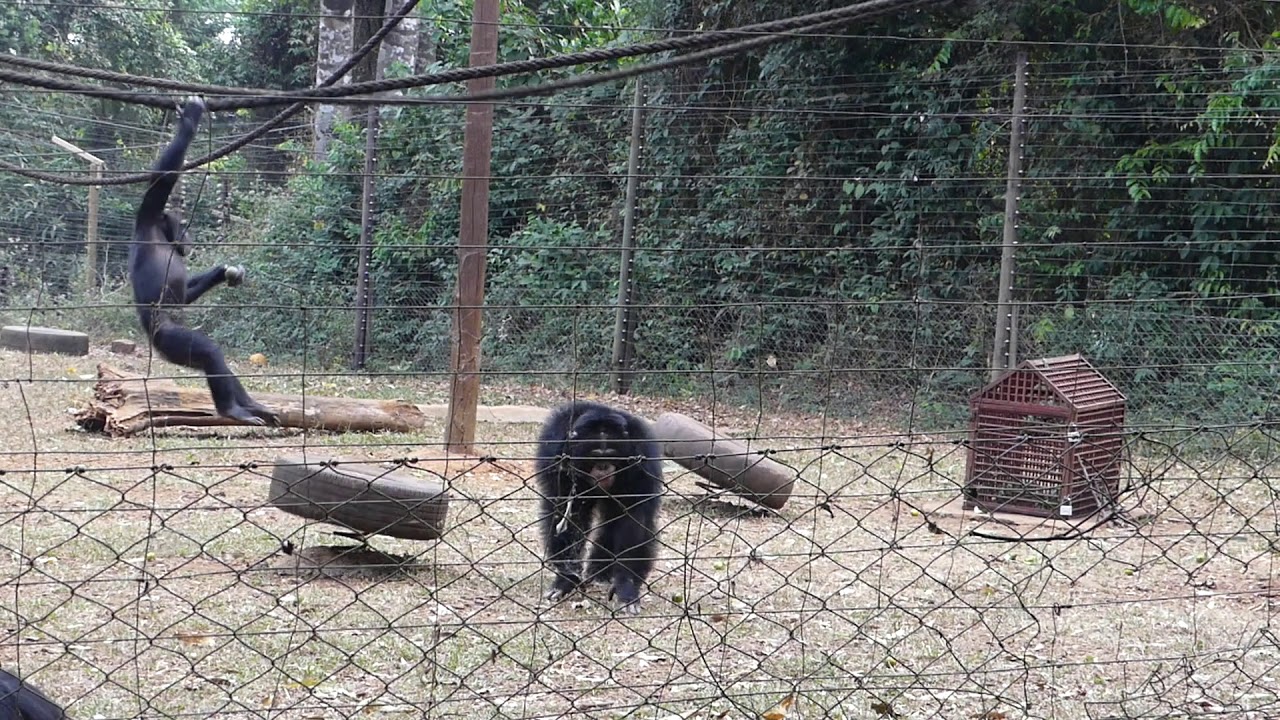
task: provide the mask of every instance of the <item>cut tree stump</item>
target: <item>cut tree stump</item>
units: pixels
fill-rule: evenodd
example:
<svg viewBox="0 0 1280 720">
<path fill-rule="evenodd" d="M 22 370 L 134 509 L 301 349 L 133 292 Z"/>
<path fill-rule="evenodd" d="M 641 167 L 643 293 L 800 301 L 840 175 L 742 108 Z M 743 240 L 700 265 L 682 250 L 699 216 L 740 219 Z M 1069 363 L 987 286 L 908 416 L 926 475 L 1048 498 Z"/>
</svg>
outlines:
<svg viewBox="0 0 1280 720">
<path fill-rule="evenodd" d="M 128 436 L 152 427 L 185 426 L 199 427 L 220 426 L 242 426 L 246 424 L 217 414 L 210 393 L 203 377 L 192 378 L 200 384 L 188 387 L 179 385 L 171 379 L 147 379 L 126 374 L 106 364 L 98 364 L 95 394 L 88 407 L 76 413 L 76 422 L 81 428 L 114 436 Z M 403 401 L 336 398 L 307 395 L 304 409 L 303 398 L 296 395 L 253 393 L 254 399 L 279 414 L 281 427 L 317 429 L 340 432 L 364 432 L 379 431 L 410 432 L 423 429 L 428 419 L 415 405 Z"/>
<path fill-rule="evenodd" d="M 87 355 L 89 351 L 89 339 L 87 333 L 35 326 L 6 326 L 0 329 L 0 346 L 27 353 L 52 353 L 77 356 Z"/>
<path fill-rule="evenodd" d="M 122 339 L 112 340 L 110 347 L 110 351 L 115 354 L 126 355 L 133 355 L 136 351 L 136 343 L 130 340 Z"/>
<path fill-rule="evenodd" d="M 743 442 L 718 435 L 709 427 L 687 416 L 677 413 L 665 413 L 659 417 L 654 425 L 654 432 L 667 457 L 721 487 L 775 510 L 781 509 L 789 498 L 796 476 L 795 472 L 783 465 L 766 457 L 758 451 L 753 451 Z"/>
</svg>

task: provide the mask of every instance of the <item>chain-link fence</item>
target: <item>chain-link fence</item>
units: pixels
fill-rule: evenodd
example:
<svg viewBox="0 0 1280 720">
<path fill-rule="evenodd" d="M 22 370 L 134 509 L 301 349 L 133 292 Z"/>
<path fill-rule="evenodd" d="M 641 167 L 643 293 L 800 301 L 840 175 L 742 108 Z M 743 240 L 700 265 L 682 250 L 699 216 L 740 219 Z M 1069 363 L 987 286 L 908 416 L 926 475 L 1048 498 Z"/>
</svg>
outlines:
<svg viewBox="0 0 1280 720">
<path fill-rule="evenodd" d="M 832 69 L 825 43 L 886 48 L 891 36 L 806 37 L 792 63 L 734 59 L 646 77 L 637 134 L 634 85 L 613 84 L 496 106 L 479 427 L 475 455 L 445 454 L 442 445 L 449 393 L 464 110 L 444 104 L 385 107 L 379 130 L 370 270 L 372 321 L 368 370 L 351 372 L 364 143 L 360 119 L 336 126 L 326 158 L 313 158 L 304 124 L 182 181 L 197 246 L 192 265 L 245 261 L 250 280 L 192 307 L 188 318 L 216 338 L 250 390 L 323 413 L 397 414 L 395 427 L 352 432 L 207 426 L 208 412 L 189 406 L 204 384 L 151 356 L 134 324 L 123 269 L 137 186 L 103 189 L 97 213 L 101 285 L 85 284 L 87 196 L 82 188 L 44 187 L 6 176 L 0 273 L 4 323 L 84 330 L 92 337 L 87 357 L 0 350 L 0 541 L 4 581 L 0 666 L 32 680 L 77 717 L 788 718 L 1262 718 L 1280 715 L 1274 632 L 1277 441 L 1274 419 L 1277 338 L 1267 241 L 1226 223 L 1227 207 L 1268 208 L 1252 193 L 1269 180 L 1216 172 L 1210 199 L 1192 179 L 1127 174 L 1150 144 L 1190 138 L 1188 115 L 1126 106 L 1082 119 L 1077 103 L 1121 101 L 1113 86 L 1150 84 L 1158 47 L 1130 47 L 1125 66 L 1032 62 L 1009 346 L 1017 361 L 1081 353 L 1126 396 L 1116 484 L 1100 511 L 1084 517 L 1020 515 L 970 504 L 970 396 L 991 380 L 1014 64 L 1011 52 L 975 58 L 963 81 L 924 69 L 908 83 L 891 74 Z M 617 613 L 604 584 L 549 604 L 534 466 L 540 410 L 589 395 L 652 419 L 677 411 L 747 444 L 794 484 L 780 510 L 757 505 L 693 470 L 716 457 L 666 456 L 657 559 L 637 617 Z M 419 498 L 444 487 L 427 505 L 346 484 L 336 508 L 386 524 L 427 512 L 438 527 L 425 539 L 357 534 L 280 508 L 279 485 L 312 477 L 330 461 Z M 634 326 L 626 327 L 631 393 L 611 394 L 625 217 L 634 229 Z M 112 167 L 141 167 L 170 131 L 137 119 L 116 123 L 123 151 L 84 142 Z M 80 123 L 104 137 L 108 121 L 54 113 L 2 132 L 5 154 L 41 160 L 27 145 Z M 168 427 L 143 412 L 115 425 L 84 422 L 89 405 L 110 416 L 137 401 L 174 421 Z M 253 123 L 220 116 L 200 138 L 213 148 Z M 1042 428 L 1031 421 L 1013 433 L 1006 460 L 1019 463 Z M 1063 454 L 1039 470 L 1038 493 L 1071 466 Z M 0 112 L 13 119 L 25 100 L 7 93 Z M 138 353 L 111 353 L 113 338 L 133 338 Z"/>
<path fill-rule="evenodd" d="M 171 431 L 149 438 L 71 441 L 44 409 L 76 396 L 76 384 L 10 383 L 5 405 L 25 408 L 36 438 L 29 467 L 16 452 L 6 456 L 8 505 L 1 533 L 9 550 L 5 659 L 84 716 L 354 717 L 369 712 L 448 717 L 755 716 L 794 692 L 806 717 L 945 716 L 1067 717 L 1268 716 L 1278 710 L 1269 688 L 1277 644 L 1269 629 L 1277 507 L 1267 479 L 1274 473 L 1277 441 L 1270 429 L 1140 430 L 1126 434 L 1118 508 L 1072 523 L 965 510 L 958 500 L 967 451 L 960 435 L 885 434 L 725 409 L 719 428 L 755 432 L 796 481 L 787 505 L 776 513 L 699 489 L 704 480 L 671 462 L 661 518 L 659 558 L 639 617 L 614 616 L 603 585 L 549 607 L 536 522 L 529 425 L 491 424 L 483 434 L 496 456 L 488 460 L 415 458 L 397 472 L 450 486 L 443 536 L 431 542 L 376 537 L 367 550 L 263 502 L 283 454 L 304 452 L 308 461 L 387 459 L 425 444 L 315 439 Z"/>
</svg>

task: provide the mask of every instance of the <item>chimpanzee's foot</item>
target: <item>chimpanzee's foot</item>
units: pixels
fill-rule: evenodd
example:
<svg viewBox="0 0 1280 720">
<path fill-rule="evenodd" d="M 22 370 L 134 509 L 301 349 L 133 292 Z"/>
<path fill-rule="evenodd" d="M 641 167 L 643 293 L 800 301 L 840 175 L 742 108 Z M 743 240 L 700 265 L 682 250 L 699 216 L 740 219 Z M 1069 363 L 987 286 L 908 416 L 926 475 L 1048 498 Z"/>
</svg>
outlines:
<svg viewBox="0 0 1280 720">
<path fill-rule="evenodd" d="M 581 578 L 562 575 L 557 575 L 553 582 L 552 587 L 545 597 L 550 603 L 555 603 L 577 590 L 582 583 Z"/>
<path fill-rule="evenodd" d="M 199 121 L 206 110 L 207 106 L 203 99 L 195 94 L 187 97 L 185 102 L 181 110 L 181 114 L 184 122 L 189 123 L 193 129 Z"/>
<path fill-rule="evenodd" d="M 239 405 L 233 405 L 224 412 L 220 413 L 224 416 L 248 425 L 262 426 L 266 424 L 264 419 L 255 415 L 249 410 Z"/>
<path fill-rule="evenodd" d="M 629 578 L 615 578 L 609 593 L 609 599 L 616 597 L 618 602 L 617 611 L 630 615 L 639 615 L 640 611 L 639 589 L 634 581 Z"/>
<path fill-rule="evenodd" d="M 244 406 L 254 416 L 269 425 L 276 426 L 280 424 L 278 414 L 253 400 L 249 400 Z"/>
</svg>

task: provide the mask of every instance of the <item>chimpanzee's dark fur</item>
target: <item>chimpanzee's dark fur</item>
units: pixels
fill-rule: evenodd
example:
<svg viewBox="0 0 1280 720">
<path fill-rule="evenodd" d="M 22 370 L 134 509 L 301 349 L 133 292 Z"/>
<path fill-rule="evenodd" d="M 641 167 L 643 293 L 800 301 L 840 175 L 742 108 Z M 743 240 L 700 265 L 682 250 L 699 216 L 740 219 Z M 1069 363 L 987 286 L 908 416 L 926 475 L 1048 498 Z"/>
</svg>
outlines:
<svg viewBox="0 0 1280 720">
<path fill-rule="evenodd" d="M 152 179 L 136 214 L 134 235 L 130 250 L 129 272 L 140 322 L 153 347 L 168 361 L 205 372 L 217 413 L 250 424 L 279 424 L 276 414 L 252 399 L 229 368 L 219 347 L 203 333 L 183 326 L 177 314 L 179 307 L 192 303 L 218 284 L 239 285 L 243 278 L 244 268 L 221 265 L 193 277 L 188 277 L 184 257 L 187 251 L 187 239 L 178 214 L 164 210 L 206 106 L 199 98 L 191 98 L 183 105 L 178 131 L 152 169 Z"/>
<path fill-rule="evenodd" d="M 0 720 L 64 720 L 66 715 L 64 710 L 32 685 L 5 670 L 0 669 Z"/>
<path fill-rule="evenodd" d="M 594 402 L 576 401 L 554 410 L 542 427 L 537 454 L 537 478 L 542 498 L 542 531 L 546 560 L 556 575 L 547 599 L 557 601 L 591 579 L 609 581 L 623 611 L 638 614 L 640 588 L 653 568 L 657 545 L 657 521 L 663 489 L 660 449 L 645 421 L 629 413 Z M 583 575 L 582 556 L 588 533 L 593 535 Z"/>
</svg>

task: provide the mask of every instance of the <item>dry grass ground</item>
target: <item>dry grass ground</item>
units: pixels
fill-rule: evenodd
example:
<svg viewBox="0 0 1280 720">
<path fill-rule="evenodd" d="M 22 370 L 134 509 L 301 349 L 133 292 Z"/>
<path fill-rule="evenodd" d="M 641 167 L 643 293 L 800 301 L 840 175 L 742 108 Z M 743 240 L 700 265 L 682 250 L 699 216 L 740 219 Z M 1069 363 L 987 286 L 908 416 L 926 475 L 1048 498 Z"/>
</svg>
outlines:
<svg viewBox="0 0 1280 720">
<path fill-rule="evenodd" d="M 527 484 L 535 425 L 481 424 L 480 449 L 497 461 L 440 460 L 440 426 L 415 435 L 340 435 L 283 431 L 166 429 L 142 437 L 113 439 L 76 431 L 68 413 L 89 399 L 96 361 L 146 373 L 146 359 L 109 357 L 97 350 L 87 359 L 1 353 L 0 524 L 3 625 L 0 664 L 28 675 L 82 718 L 183 717 L 754 718 L 794 691 L 800 699 L 790 718 L 1026 718 L 1178 717 L 1203 713 L 1239 718 L 1271 716 L 1280 709 L 1280 648 L 1270 630 L 1278 519 L 1272 484 L 1275 456 L 1268 444 L 1146 447 L 1127 470 L 1152 478 L 1130 501 L 1136 523 L 1106 523 L 1079 540 L 1019 543 L 973 536 L 1052 532 L 977 516 L 927 512 L 954 497 L 963 477 L 964 452 L 949 436 L 898 437 L 862 424 L 650 400 L 617 401 L 647 415 L 673 408 L 730 431 L 762 437 L 801 478 L 788 505 L 776 516 L 705 496 L 692 475 L 669 463 L 661 558 L 640 618 L 614 618 L 598 586 L 585 597 L 547 609 L 537 601 L 548 582 L 538 560 L 535 495 Z M 414 566 L 401 571 L 309 579 L 277 570 L 282 547 L 341 543 L 326 528 L 264 506 L 272 459 L 299 450 L 312 459 L 386 460 L 407 456 L 452 479 L 449 530 L 438 543 L 375 539 L 377 550 L 413 556 Z M 443 402 L 446 388 L 407 379 L 306 376 L 308 393 Z M 251 389 L 298 393 L 302 379 L 291 371 L 236 365 Z M 553 404 L 564 398 L 546 390 L 489 387 L 481 402 Z M 177 374 L 170 365 L 156 364 L 151 374 Z"/>
</svg>

